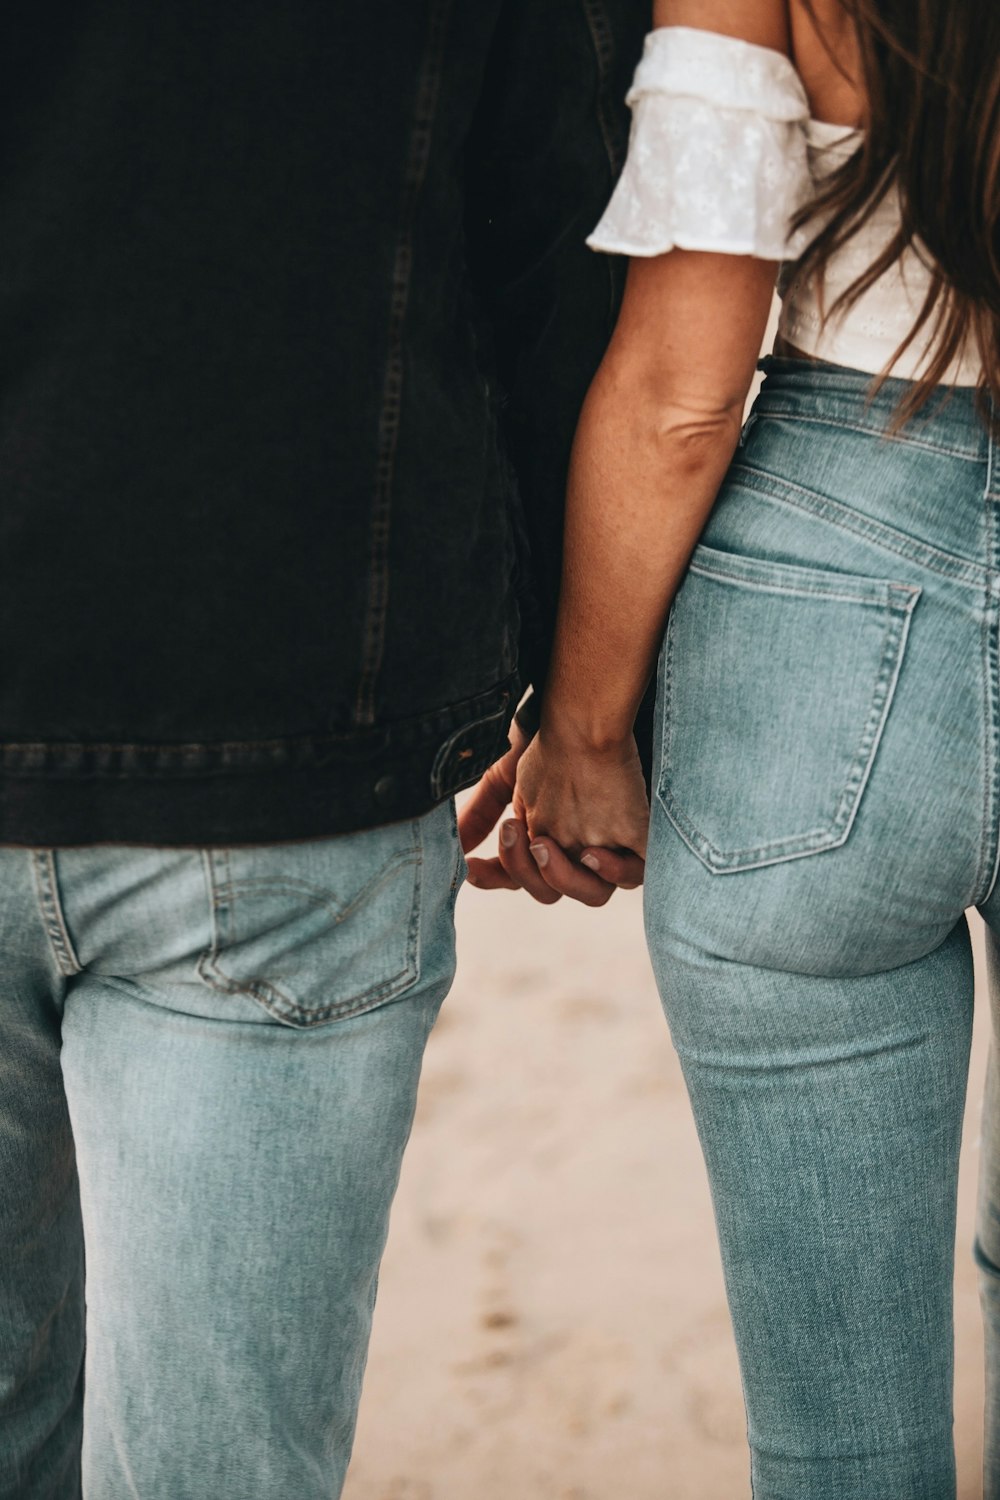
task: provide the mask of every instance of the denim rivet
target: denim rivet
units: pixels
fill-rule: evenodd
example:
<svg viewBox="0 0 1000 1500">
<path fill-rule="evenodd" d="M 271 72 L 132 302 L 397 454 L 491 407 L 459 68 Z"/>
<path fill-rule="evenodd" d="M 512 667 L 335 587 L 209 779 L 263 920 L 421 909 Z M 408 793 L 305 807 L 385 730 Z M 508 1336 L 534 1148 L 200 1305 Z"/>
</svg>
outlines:
<svg viewBox="0 0 1000 1500">
<path fill-rule="evenodd" d="M 398 789 L 397 778 L 392 775 L 385 775 L 376 782 L 373 788 L 373 796 L 376 803 L 382 807 L 389 807 L 396 799 Z"/>
</svg>

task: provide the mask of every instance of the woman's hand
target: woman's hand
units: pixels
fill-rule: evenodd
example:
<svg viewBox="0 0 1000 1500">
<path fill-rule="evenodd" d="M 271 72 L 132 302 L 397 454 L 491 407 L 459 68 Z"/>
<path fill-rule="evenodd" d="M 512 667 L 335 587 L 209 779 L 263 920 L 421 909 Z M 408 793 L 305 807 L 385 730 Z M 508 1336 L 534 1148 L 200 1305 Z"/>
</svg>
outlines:
<svg viewBox="0 0 1000 1500">
<path fill-rule="evenodd" d="M 544 873 L 554 853 L 549 845 L 557 845 L 565 855 L 600 873 L 602 851 L 631 852 L 637 884 L 641 882 L 648 833 L 649 807 L 643 772 L 634 738 L 600 748 L 550 729 L 543 729 L 519 759 L 513 802 L 514 816 L 526 824 L 533 853 Z"/>
<path fill-rule="evenodd" d="M 605 905 L 617 888 L 632 889 L 642 883 L 644 868 L 643 860 L 633 852 L 614 852 L 602 847 L 587 850 L 581 863 L 569 857 L 551 840 L 542 840 L 530 851 L 526 823 L 515 817 L 501 822 L 498 856 L 490 859 L 471 855 L 500 821 L 514 798 L 517 766 L 528 745 L 528 739 L 515 720 L 510 733 L 510 751 L 491 767 L 462 807 L 458 819 L 461 844 L 468 857 L 469 884 L 483 890 L 524 890 L 542 904 L 554 904 L 564 895 L 592 908 Z"/>
</svg>

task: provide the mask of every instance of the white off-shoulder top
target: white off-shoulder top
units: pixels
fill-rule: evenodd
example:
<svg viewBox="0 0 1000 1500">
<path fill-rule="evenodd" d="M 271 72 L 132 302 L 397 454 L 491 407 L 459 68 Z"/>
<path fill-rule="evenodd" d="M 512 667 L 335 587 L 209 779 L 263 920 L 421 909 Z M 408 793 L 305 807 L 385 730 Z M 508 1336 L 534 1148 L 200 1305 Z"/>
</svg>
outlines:
<svg viewBox="0 0 1000 1500">
<path fill-rule="evenodd" d="M 823 319 L 818 286 L 797 276 L 795 264 L 820 226 L 816 219 L 793 233 L 791 217 L 814 199 L 820 182 L 858 147 L 860 132 L 812 119 L 802 80 L 785 55 L 735 38 L 684 27 L 668 27 L 650 32 L 627 99 L 634 113 L 626 165 L 605 214 L 587 242 L 595 250 L 651 257 L 676 247 L 754 256 L 784 262 L 778 283 L 782 302 L 779 333 L 806 355 L 877 374 L 886 367 L 914 325 L 928 288 L 929 272 L 915 250 L 909 249 L 847 312 Z M 891 192 L 860 230 L 828 263 L 823 291 L 826 308 L 869 267 L 899 227 L 899 199 Z M 892 375 L 915 379 L 927 365 L 929 333 L 923 331 L 893 364 Z M 954 362 L 946 377 L 950 384 L 976 385 L 981 371 L 975 347 Z"/>
</svg>

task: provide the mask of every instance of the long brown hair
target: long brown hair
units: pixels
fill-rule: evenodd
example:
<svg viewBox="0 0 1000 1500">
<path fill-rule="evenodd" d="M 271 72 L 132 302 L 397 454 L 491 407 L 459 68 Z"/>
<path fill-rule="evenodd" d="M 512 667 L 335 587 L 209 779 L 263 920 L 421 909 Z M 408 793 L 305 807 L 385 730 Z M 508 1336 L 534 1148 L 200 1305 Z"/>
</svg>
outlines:
<svg viewBox="0 0 1000 1500">
<path fill-rule="evenodd" d="M 893 363 L 926 327 L 930 336 L 930 357 L 913 389 L 899 406 L 898 426 L 922 407 L 963 347 L 978 347 L 983 367 L 982 392 L 1000 408 L 1000 0 L 839 0 L 856 27 L 867 106 L 866 127 L 860 148 L 824 184 L 816 201 L 798 217 L 799 225 L 818 213 L 827 221 L 801 261 L 800 274 L 820 277 L 829 259 L 897 184 L 902 210 L 901 228 L 876 260 L 828 312 L 849 307 L 911 246 L 930 270 L 930 287 L 915 326 L 893 358 Z M 813 0 L 803 0 L 818 27 Z"/>
</svg>

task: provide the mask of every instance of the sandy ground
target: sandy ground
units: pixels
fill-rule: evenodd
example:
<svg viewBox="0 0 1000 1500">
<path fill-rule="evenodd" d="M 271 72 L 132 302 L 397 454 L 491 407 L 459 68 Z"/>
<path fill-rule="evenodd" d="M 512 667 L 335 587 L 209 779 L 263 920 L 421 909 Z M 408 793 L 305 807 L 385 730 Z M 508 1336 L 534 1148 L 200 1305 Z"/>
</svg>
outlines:
<svg viewBox="0 0 1000 1500">
<path fill-rule="evenodd" d="M 405 1166 L 385 1263 L 355 1457 L 344 1500 L 741 1500 L 749 1495 L 742 1405 L 704 1174 L 682 1083 L 645 956 L 639 893 L 620 895 L 597 914 L 567 902 L 546 911 L 524 897 L 465 889 L 459 905 L 459 977 L 428 1050 L 419 1115 Z M 980 1498 L 981 1336 L 970 1248 L 987 1016 L 981 1003 L 966 1128 L 957 1265 L 957 1436 L 962 1500 Z"/>
</svg>

